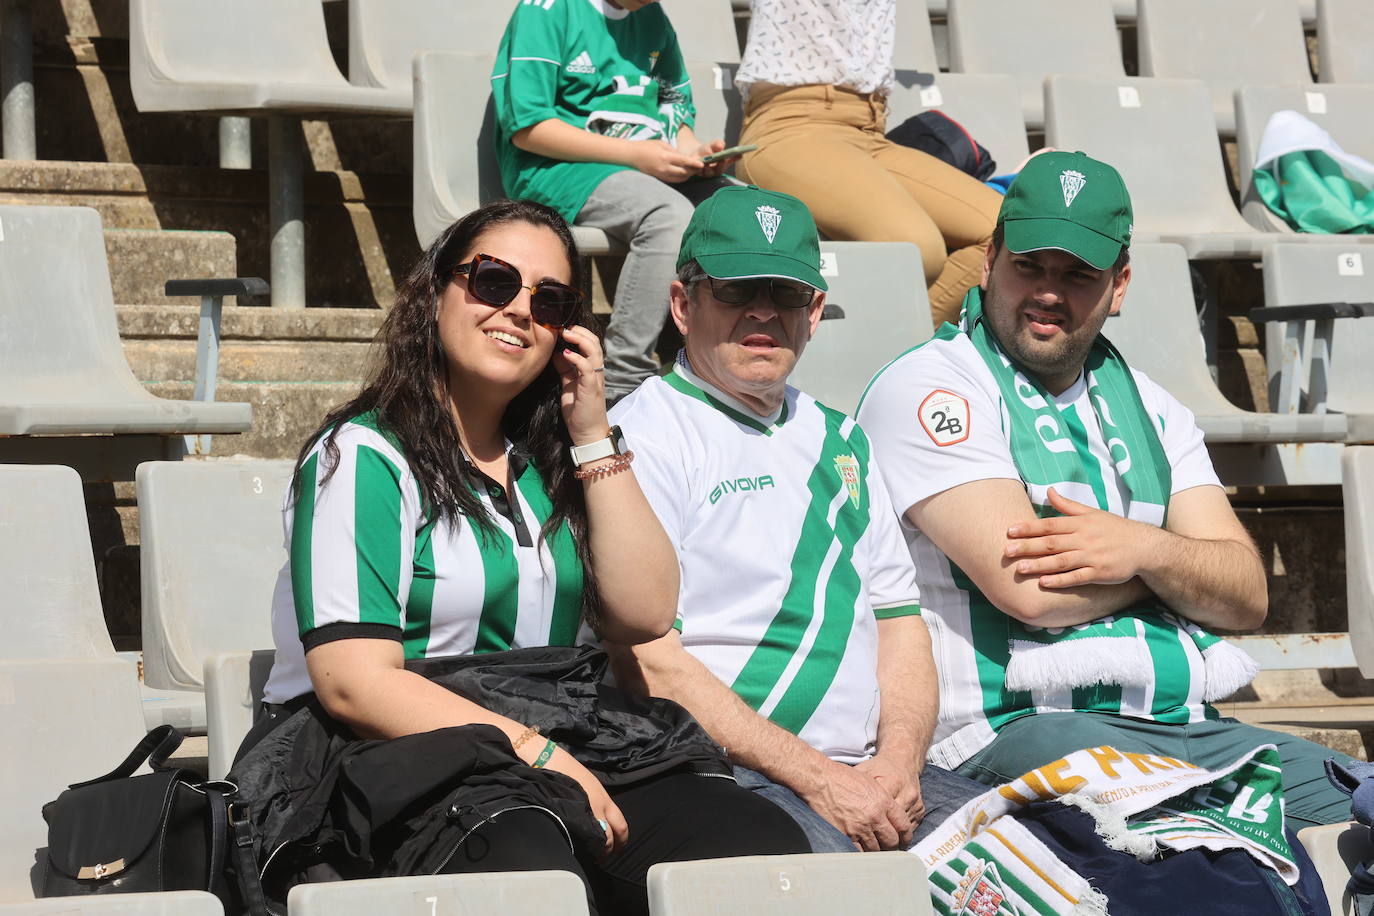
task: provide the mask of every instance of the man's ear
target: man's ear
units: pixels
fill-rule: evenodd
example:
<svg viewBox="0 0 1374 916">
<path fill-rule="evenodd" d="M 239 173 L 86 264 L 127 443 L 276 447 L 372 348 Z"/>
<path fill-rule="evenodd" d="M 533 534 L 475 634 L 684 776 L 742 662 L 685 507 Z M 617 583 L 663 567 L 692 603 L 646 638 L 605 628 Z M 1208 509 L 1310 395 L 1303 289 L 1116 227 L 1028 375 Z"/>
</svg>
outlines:
<svg viewBox="0 0 1374 916">
<path fill-rule="evenodd" d="M 1120 272 L 1114 275 L 1112 283 L 1111 300 L 1109 315 L 1114 316 L 1119 314 L 1131 276 L 1131 267 L 1129 263 L 1124 265 Z"/>
<path fill-rule="evenodd" d="M 822 291 L 817 291 L 809 308 L 808 324 L 809 326 L 808 341 L 813 338 L 819 326 L 824 308 L 826 294 Z"/>
<path fill-rule="evenodd" d="M 670 310 L 674 323 L 679 331 L 684 337 L 688 334 L 689 320 L 689 313 L 691 306 L 689 293 L 686 286 L 680 280 L 673 280 L 670 286 Z"/>
<path fill-rule="evenodd" d="M 999 249 L 990 241 L 986 248 L 982 272 L 979 285 L 982 289 L 986 290 L 993 264 Z"/>
</svg>

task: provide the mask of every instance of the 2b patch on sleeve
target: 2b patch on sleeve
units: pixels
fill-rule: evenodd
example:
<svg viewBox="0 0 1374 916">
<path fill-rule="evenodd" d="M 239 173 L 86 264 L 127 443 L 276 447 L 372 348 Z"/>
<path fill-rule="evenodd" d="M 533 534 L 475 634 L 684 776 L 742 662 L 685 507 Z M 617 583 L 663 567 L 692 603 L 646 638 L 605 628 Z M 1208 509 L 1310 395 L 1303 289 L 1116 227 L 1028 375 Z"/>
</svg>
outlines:
<svg viewBox="0 0 1374 916">
<path fill-rule="evenodd" d="M 921 403 L 917 413 L 920 423 L 933 442 L 938 446 L 945 447 L 962 442 L 969 437 L 970 415 L 968 400 L 947 390 L 937 389 L 929 394 Z"/>
</svg>

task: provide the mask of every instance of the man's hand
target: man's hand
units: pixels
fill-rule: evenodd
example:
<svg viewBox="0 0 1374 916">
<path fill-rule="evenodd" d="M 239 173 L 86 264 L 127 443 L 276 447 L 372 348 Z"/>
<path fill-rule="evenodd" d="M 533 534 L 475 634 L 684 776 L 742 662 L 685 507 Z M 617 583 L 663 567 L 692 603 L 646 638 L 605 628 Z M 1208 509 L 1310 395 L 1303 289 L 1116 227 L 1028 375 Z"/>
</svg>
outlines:
<svg viewBox="0 0 1374 916">
<path fill-rule="evenodd" d="M 919 781 L 919 766 L 906 766 L 880 754 L 855 765 L 854 770 L 869 776 L 905 811 L 913 830 L 923 820 L 925 812 Z M 912 840 L 909 832 L 901 837 L 901 848 L 905 848 Z"/>
<path fill-rule="evenodd" d="M 1048 492 L 1050 504 L 1063 515 L 1015 524 L 1008 529 L 1005 556 L 1016 561 L 1015 572 L 1024 577 L 1037 576 L 1040 587 L 1058 589 L 1089 585 L 1113 585 L 1126 582 L 1140 573 L 1142 557 L 1150 552 L 1161 531 L 1155 526 L 1127 519 L 1067 498 L 1051 487 Z"/>
<path fill-rule="evenodd" d="M 698 156 L 685 153 L 673 145 L 662 140 L 642 140 L 633 143 L 631 164 L 638 170 L 668 183 L 680 183 L 701 173 L 706 167 Z"/>
<path fill-rule="evenodd" d="M 873 776 L 842 763 L 828 761 L 823 777 L 814 783 L 814 787 L 798 793 L 814 810 L 847 836 L 863 851 L 905 849 L 915 826 L 904 809 Z"/>
<path fill-rule="evenodd" d="M 697 174 L 701 177 L 717 177 L 723 174 L 726 168 L 742 157 L 736 156 L 706 164 L 705 163 Z M 710 154 L 719 152 L 727 148 L 723 139 L 718 139 L 698 144 L 690 153 L 700 160 Z"/>
</svg>

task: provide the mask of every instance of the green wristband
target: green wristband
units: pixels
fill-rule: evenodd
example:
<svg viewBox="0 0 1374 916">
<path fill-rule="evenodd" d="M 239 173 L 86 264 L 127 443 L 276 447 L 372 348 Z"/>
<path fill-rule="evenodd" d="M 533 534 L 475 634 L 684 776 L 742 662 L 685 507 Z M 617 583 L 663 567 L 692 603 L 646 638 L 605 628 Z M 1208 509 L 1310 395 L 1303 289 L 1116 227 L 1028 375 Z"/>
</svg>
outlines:
<svg viewBox="0 0 1374 916">
<path fill-rule="evenodd" d="M 557 748 L 557 746 L 553 740 L 549 739 L 539 755 L 531 765 L 534 768 L 541 768 L 545 766 L 552 756 Z"/>
</svg>

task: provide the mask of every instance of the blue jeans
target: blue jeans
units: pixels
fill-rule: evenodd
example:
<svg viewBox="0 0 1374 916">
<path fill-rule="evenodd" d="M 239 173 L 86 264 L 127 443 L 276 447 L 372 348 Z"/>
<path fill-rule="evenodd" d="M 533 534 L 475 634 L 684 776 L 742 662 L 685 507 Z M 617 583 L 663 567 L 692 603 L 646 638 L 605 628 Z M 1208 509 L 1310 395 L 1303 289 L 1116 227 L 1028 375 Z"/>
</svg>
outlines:
<svg viewBox="0 0 1374 916">
<path fill-rule="evenodd" d="M 849 838 L 826 820 L 791 790 L 748 768 L 735 765 L 734 774 L 739 784 L 763 796 L 785 810 L 802 828 L 815 853 L 856 852 L 857 848 Z M 913 837 L 913 846 L 971 799 L 988 791 L 987 786 L 927 763 L 920 775 L 921 793 L 926 812 Z"/>
</svg>

